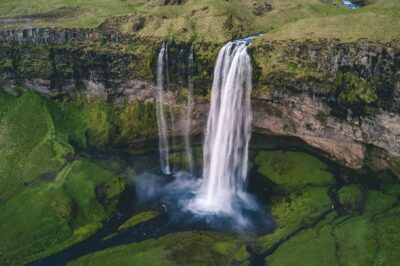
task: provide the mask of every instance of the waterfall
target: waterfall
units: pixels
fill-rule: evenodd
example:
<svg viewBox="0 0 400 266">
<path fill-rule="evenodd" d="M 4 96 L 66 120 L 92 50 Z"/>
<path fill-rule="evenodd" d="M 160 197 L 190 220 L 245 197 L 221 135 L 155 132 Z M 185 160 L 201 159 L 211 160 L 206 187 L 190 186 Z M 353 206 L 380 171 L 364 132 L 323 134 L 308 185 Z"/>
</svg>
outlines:
<svg viewBox="0 0 400 266">
<path fill-rule="evenodd" d="M 248 147 L 251 135 L 251 123 L 252 119 L 250 97 L 252 89 L 252 81 L 251 74 L 252 70 L 250 57 L 247 52 L 249 41 L 245 40 L 230 42 L 220 50 L 214 70 L 214 79 L 212 87 L 211 103 L 204 143 L 204 154 L 203 181 L 196 197 L 190 206 L 199 211 L 217 213 L 233 213 L 233 202 L 244 194 L 244 185 L 246 180 L 248 167 Z"/>
<path fill-rule="evenodd" d="M 167 124 L 165 116 L 164 97 L 164 70 L 166 70 L 167 76 L 167 90 L 169 81 L 167 65 L 168 67 L 168 61 L 167 53 L 168 55 L 167 47 L 164 42 L 159 53 L 157 63 L 157 103 L 156 107 L 157 111 L 157 121 L 159 137 L 159 151 L 160 155 L 161 169 L 164 174 L 170 174 L 171 172 L 169 158 L 169 147 L 167 135 Z"/>
<path fill-rule="evenodd" d="M 191 127 L 191 116 L 192 108 L 193 86 L 193 80 L 192 82 L 193 74 L 193 69 L 194 57 L 193 46 L 192 44 L 190 51 L 190 53 L 188 59 L 188 89 L 187 104 L 185 121 L 184 138 L 185 149 L 187 161 L 187 165 L 189 173 L 193 173 L 193 155 L 192 151 L 190 135 Z"/>
</svg>

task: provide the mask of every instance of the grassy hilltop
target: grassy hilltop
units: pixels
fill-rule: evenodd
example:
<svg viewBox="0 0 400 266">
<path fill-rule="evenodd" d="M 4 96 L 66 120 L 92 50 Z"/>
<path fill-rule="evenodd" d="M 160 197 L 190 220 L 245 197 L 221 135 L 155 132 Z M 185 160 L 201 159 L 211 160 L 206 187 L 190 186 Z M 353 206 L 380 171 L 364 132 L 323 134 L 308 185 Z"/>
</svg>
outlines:
<svg viewBox="0 0 400 266">
<path fill-rule="evenodd" d="M 365 1 L 365 6 L 357 10 L 350 10 L 344 7 L 339 0 L 193 0 L 183 1 L 149 0 L 57 0 L 50 1 L 35 0 L 2 0 L 0 4 L 0 28 L 31 27 L 93 28 L 128 34 L 136 34 L 140 36 L 192 40 L 204 40 L 216 42 L 222 42 L 234 37 L 260 32 L 266 32 L 265 39 L 337 38 L 348 41 L 366 38 L 376 41 L 386 41 L 398 38 L 400 25 L 400 3 L 396 0 L 373 0 Z"/>
</svg>

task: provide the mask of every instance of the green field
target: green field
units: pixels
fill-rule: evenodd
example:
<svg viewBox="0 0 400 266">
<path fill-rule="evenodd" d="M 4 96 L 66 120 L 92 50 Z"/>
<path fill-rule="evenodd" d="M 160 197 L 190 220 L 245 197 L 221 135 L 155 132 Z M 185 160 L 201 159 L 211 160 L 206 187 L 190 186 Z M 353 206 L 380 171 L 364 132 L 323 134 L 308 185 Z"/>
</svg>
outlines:
<svg viewBox="0 0 400 266">
<path fill-rule="evenodd" d="M 366 38 L 377 41 L 388 41 L 399 37 L 400 17 L 400 3 L 396 0 L 371 0 L 363 8 L 356 10 L 350 10 L 341 5 L 340 0 L 271 0 L 266 2 L 272 5 L 273 10 L 266 12 L 257 12 L 257 6 L 266 1 L 256 0 L 245 1 L 239 0 L 190 0 L 182 5 L 164 5 L 158 0 L 145 1 L 141 0 L 55 0 L 51 1 L 37 0 L 3 0 L 0 4 L 0 28 L 28 27 L 99 28 L 127 34 L 136 34 L 143 37 L 154 37 L 166 39 L 195 40 L 203 40 L 217 42 L 223 42 L 228 39 L 258 32 L 266 32 L 264 39 L 290 39 L 337 38 L 348 41 Z"/>
</svg>

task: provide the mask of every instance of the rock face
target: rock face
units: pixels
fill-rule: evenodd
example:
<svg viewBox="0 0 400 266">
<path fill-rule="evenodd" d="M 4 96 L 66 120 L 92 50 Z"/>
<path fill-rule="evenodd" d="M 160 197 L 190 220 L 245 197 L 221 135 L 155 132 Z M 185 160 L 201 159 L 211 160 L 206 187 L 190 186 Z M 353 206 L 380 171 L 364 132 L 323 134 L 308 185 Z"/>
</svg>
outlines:
<svg viewBox="0 0 400 266">
<path fill-rule="evenodd" d="M 104 38 L 105 39 L 116 42 L 124 42 L 128 41 L 131 37 L 126 36 L 118 34 L 106 34 L 91 30 L 79 29 L 57 30 L 42 28 L 44 29 L 33 28 L 29 29 L 21 29 L 0 31 L 0 42 L 13 42 L 35 44 L 39 45 L 42 44 L 62 44 L 71 41 L 76 41 L 80 40 L 89 41 L 96 41 Z"/>
<path fill-rule="evenodd" d="M 267 130 L 275 134 L 296 136 L 301 138 L 309 144 L 326 152 L 333 158 L 353 168 L 360 168 L 367 162 L 371 163 L 378 160 L 376 167 L 389 168 L 395 165 L 400 153 L 400 109 L 398 72 L 400 68 L 400 56 L 395 44 L 381 45 L 366 43 L 344 44 L 328 41 L 316 43 L 309 42 L 299 43 L 279 43 L 265 44 L 253 51 L 260 66 L 256 92 L 254 99 L 254 126 L 259 129 Z M 343 79 L 343 76 L 352 77 Z M 381 150 L 377 154 L 376 149 Z"/>
<path fill-rule="evenodd" d="M 294 95 L 290 95 L 280 92 L 275 91 L 264 95 L 262 99 L 254 100 L 254 125 L 257 130 L 267 130 L 274 134 L 295 136 L 299 137 L 312 146 L 316 147 L 324 151 L 334 159 L 343 162 L 347 165 L 354 168 L 362 168 L 368 155 L 368 145 L 373 145 L 381 148 L 387 152 L 387 156 L 399 157 L 400 151 L 400 115 L 384 111 L 381 111 L 372 118 L 361 117 L 357 118 L 341 119 L 330 115 L 331 111 L 331 107 L 321 101 L 306 94 Z"/>
<path fill-rule="evenodd" d="M 400 54 L 396 43 L 382 45 L 363 42 L 344 44 L 337 41 L 302 42 L 288 41 L 284 42 L 268 42 L 254 45 L 250 51 L 254 60 L 253 126 L 255 131 L 299 137 L 311 145 L 324 151 L 328 156 L 353 168 L 360 168 L 366 164 L 377 169 L 390 168 L 399 174 L 400 142 Z M 12 93 L 20 84 L 34 91 L 57 97 L 66 96 L 72 99 L 83 93 L 94 99 L 116 105 L 122 105 L 127 102 L 156 102 L 154 82 L 155 58 L 161 43 L 156 40 L 139 40 L 131 36 L 120 36 L 83 30 L 63 31 L 54 31 L 46 29 L 0 31 L 0 87 Z M 214 63 L 219 47 L 213 44 L 197 43 L 195 47 L 195 72 L 193 78 L 195 86 L 195 105 L 193 110 L 192 129 L 194 134 L 202 132 L 207 118 L 209 101 L 208 92 L 211 86 Z M 181 112 L 187 78 L 185 67 L 187 55 L 191 45 L 171 43 L 169 47 L 170 57 L 170 92 L 167 96 L 168 102 L 177 113 Z M 180 121 L 176 120 L 175 134 L 181 131 Z"/>
</svg>

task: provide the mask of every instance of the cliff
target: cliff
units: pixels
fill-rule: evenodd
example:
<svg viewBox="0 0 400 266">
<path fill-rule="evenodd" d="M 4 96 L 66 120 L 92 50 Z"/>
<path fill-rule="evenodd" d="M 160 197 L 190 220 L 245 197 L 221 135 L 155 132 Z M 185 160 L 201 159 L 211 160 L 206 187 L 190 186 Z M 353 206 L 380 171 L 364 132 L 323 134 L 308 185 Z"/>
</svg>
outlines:
<svg viewBox="0 0 400 266">
<path fill-rule="evenodd" d="M 253 73 L 254 88 L 253 92 L 254 130 L 273 134 L 296 136 L 325 152 L 328 156 L 353 168 L 370 167 L 376 169 L 391 169 L 399 175 L 400 139 L 400 53 L 396 42 L 379 44 L 367 41 L 344 43 L 336 40 L 270 41 L 262 39 L 255 42 L 250 51 L 254 60 Z M 46 94 L 57 101 L 62 98 L 72 100 L 85 96 L 92 102 L 101 102 L 121 108 L 129 103 L 141 102 L 154 103 L 155 62 L 160 43 L 158 39 L 141 39 L 137 37 L 103 33 L 89 30 L 69 30 L 32 29 L 28 30 L 12 30 L 0 32 L 1 52 L 0 82 L 5 91 L 17 92 L 19 86 L 25 86 L 32 90 Z M 194 43 L 195 53 L 195 102 L 193 122 L 193 133 L 200 133 L 204 127 L 208 108 L 208 93 L 211 86 L 213 66 L 219 47 L 217 43 Z M 171 73 L 182 73 L 171 76 L 171 93 L 168 98 L 175 111 L 180 114 L 187 82 L 185 66 L 190 44 L 170 42 L 169 46 Z M 125 142 L 135 142 L 134 138 L 118 138 L 121 144 Z M 121 134 L 121 128 L 114 128 L 109 136 Z M 180 128 L 178 120 L 176 130 L 179 135 Z M 150 138 L 155 132 L 151 131 L 146 133 Z M 141 132 L 136 132 L 136 136 L 142 136 Z"/>
</svg>

